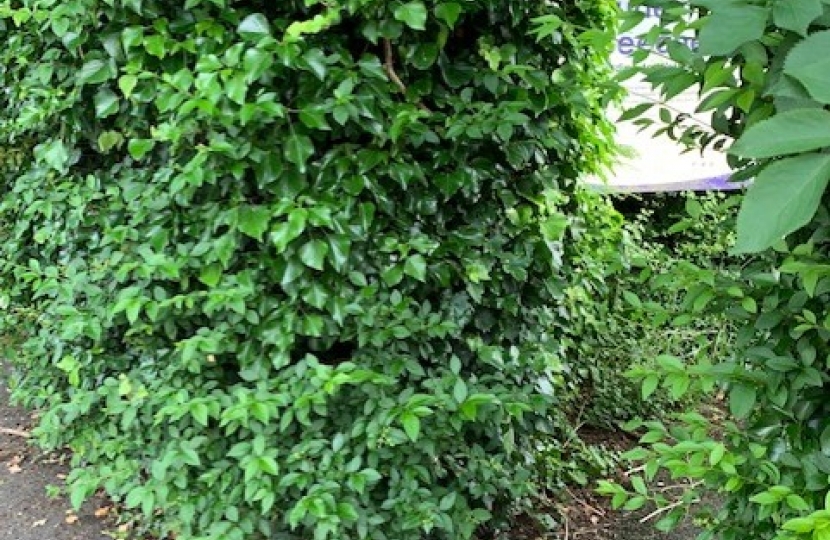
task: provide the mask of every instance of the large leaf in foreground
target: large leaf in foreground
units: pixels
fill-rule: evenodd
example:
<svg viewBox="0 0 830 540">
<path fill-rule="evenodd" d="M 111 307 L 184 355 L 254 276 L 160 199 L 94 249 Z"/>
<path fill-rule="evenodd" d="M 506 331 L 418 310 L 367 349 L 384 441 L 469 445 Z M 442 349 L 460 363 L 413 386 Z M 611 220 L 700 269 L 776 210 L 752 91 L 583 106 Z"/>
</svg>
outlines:
<svg viewBox="0 0 830 540">
<path fill-rule="evenodd" d="M 814 215 L 830 177 L 830 155 L 822 154 L 808 154 L 782 160 L 771 164 L 760 173 L 747 193 L 740 210 L 738 218 L 738 237 L 734 252 L 739 253 L 758 252 L 771 246 L 785 236 L 807 224 Z"/>
<path fill-rule="evenodd" d="M 798 80 L 807 90 L 813 98 L 825 104 L 830 103 L 830 53 L 830 31 L 823 31 L 811 35 L 796 45 L 788 55 L 784 67 L 784 73 Z"/>
<path fill-rule="evenodd" d="M 830 146 L 830 111 L 811 109 L 798 109 L 779 114 L 750 127 L 729 149 L 729 153 L 743 157 L 759 159 L 811 151 Z"/>
</svg>

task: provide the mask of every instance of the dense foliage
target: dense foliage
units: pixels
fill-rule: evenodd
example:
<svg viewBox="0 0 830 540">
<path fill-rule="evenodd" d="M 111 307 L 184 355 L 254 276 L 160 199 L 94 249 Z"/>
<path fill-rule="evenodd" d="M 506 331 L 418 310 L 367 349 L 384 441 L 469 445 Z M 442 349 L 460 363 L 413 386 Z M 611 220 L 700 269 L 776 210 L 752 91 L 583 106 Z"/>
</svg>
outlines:
<svg viewBox="0 0 830 540">
<path fill-rule="evenodd" d="M 608 0 L 550 3 L 525 1 L 230 0 L 7 0 L 0 3 L 0 147 L 3 151 L 0 208 L 0 279 L 4 305 L 0 325 L 16 368 L 15 397 L 42 410 L 39 440 L 48 447 L 69 446 L 75 453 L 69 489 L 75 505 L 100 488 L 151 520 L 153 532 L 183 540 L 279 538 L 469 539 L 476 528 L 529 492 L 537 431 L 557 432 L 549 414 L 573 362 L 582 323 L 596 321 L 591 304 L 607 273 L 581 252 L 603 218 L 573 184 L 580 174 L 596 169 L 611 151 L 603 105 L 615 95 L 606 64 L 616 10 Z M 615 239 L 601 236 L 599 250 L 611 256 Z"/>
<path fill-rule="evenodd" d="M 712 112 L 711 131 L 690 127 L 682 134 L 688 143 L 703 145 L 735 143 L 728 147 L 739 177 L 755 177 L 738 214 L 736 253 L 760 252 L 743 258 L 724 271 L 700 268 L 699 286 L 685 297 L 689 315 L 724 313 L 735 328 L 733 346 L 711 364 L 675 365 L 698 385 L 726 388 L 731 420 L 721 427 L 711 417 L 692 412 L 681 416 L 676 424 L 645 423 L 644 446 L 628 456 L 643 463 L 644 475 L 631 478 L 631 490 L 605 483 L 601 490 L 613 496 L 616 504 L 636 509 L 652 498 L 663 507 L 660 527 L 671 528 L 706 489 L 721 491 L 723 500 L 706 516 L 713 529 L 704 535 L 728 540 L 751 537 L 761 539 L 830 538 L 830 428 L 827 404 L 830 346 L 830 264 L 830 214 L 825 190 L 830 174 L 827 150 L 829 146 L 827 45 L 830 26 L 830 5 L 818 0 L 757 2 L 739 1 L 635 2 L 663 7 L 663 23 L 676 36 L 690 30 L 697 31 L 701 46 L 696 51 L 675 40 L 664 48 L 676 65 L 645 68 L 646 77 L 668 97 L 685 88 L 699 84 L 702 110 Z M 646 486 L 662 469 L 693 487 L 675 499 Z M 657 30 L 647 40 L 654 44 L 667 37 Z M 673 118 L 674 126 L 683 124 L 683 118 Z M 672 373 L 666 369 L 656 378 Z"/>
</svg>

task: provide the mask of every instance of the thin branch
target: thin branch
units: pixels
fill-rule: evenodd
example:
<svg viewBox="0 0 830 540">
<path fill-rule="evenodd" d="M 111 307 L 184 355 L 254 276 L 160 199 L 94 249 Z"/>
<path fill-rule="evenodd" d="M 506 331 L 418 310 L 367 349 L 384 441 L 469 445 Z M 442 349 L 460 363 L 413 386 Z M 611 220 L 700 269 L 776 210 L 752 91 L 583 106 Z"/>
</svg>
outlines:
<svg viewBox="0 0 830 540">
<path fill-rule="evenodd" d="M 675 502 L 664 507 L 658 509 L 652 512 L 641 519 L 640 518 L 640 523 L 645 523 L 657 516 L 668 511 L 672 510 L 685 504 L 693 504 L 700 501 L 696 499 L 688 503 L 682 500 L 675 501 Z"/>
<path fill-rule="evenodd" d="M 573 500 L 582 505 L 584 509 L 595 515 L 605 516 L 606 514 L 602 509 L 594 507 L 589 504 L 583 499 L 580 498 L 567 487 L 564 487 L 565 491 L 570 495 Z"/>
<path fill-rule="evenodd" d="M 398 88 L 401 93 L 406 94 L 407 90 L 407 87 L 397 74 L 394 67 L 394 56 L 391 41 L 387 38 L 383 38 L 384 57 L 385 56 L 383 68 L 389 78 Z M 427 112 L 432 112 L 422 102 L 417 102 L 418 107 Z"/>
<path fill-rule="evenodd" d="M 697 118 L 691 114 L 669 104 L 667 101 L 654 99 L 647 95 L 629 89 L 628 93 L 643 99 L 651 104 L 661 106 L 673 111 L 678 114 L 684 116 L 686 120 L 690 120 L 706 128 L 713 133 L 717 133 L 709 124 Z"/>
<path fill-rule="evenodd" d="M 391 41 L 386 37 L 383 42 L 385 57 L 384 68 L 389 78 L 399 88 L 400 92 L 405 94 L 407 90 L 406 86 L 397 74 L 394 68 L 394 59 Z"/>
<path fill-rule="evenodd" d="M 0 427 L 0 433 L 10 435 L 26 438 L 30 437 L 30 433 L 26 431 L 16 429 Z"/>
</svg>

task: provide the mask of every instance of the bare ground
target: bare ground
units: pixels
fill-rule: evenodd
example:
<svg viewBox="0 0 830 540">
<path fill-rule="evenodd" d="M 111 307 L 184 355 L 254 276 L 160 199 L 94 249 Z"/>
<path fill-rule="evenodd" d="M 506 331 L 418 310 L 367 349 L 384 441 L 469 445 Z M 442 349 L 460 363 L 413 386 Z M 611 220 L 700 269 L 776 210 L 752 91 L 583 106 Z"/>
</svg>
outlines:
<svg viewBox="0 0 830 540">
<path fill-rule="evenodd" d="M 102 498 L 93 498 L 77 514 L 72 510 L 68 500 L 62 492 L 55 496 L 54 491 L 63 486 L 67 468 L 61 456 L 46 454 L 30 443 L 26 435 L 32 423 L 32 417 L 21 409 L 9 406 L 8 393 L 0 382 L 0 540 L 110 540 L 114 537 L 106 531 L 113 527 L 108 517 L 111 508 Z"/>
</svg>

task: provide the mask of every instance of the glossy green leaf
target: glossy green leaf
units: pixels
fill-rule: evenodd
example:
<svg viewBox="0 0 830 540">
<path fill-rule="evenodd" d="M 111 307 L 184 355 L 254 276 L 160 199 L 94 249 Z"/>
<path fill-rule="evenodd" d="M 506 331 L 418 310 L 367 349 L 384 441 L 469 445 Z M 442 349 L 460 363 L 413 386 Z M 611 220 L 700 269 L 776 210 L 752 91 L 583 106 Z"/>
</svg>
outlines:
<svg viewBox="0 0 830 540">
<path fill-rule="evenodd" d="M 286 160 L 297 165 L 300 170 L 304 172 L 306 162 L 314 154 L 314 144 L 308 136 L 292 134 L 288 138 L 285 143 L 283 152 Z"/>
<path fill-rule="evenodd" d="M 114 77 L 115 73 L 114 66 L 108 61 L 99 59 L 95 59 L 87 62 L 82 66 L 80 71 L 77 76 L 76 80 L 78 85 L 90 85 L 102 83 Z"/>
<path fill-rule="evenodd" d="M 324 268 L 325 261 L 329 251 L 329 245 L 322 240 L 316 239 L 303 245 L 299 252 L 300 258 L 305 265 L 317 270 L 322 271 Z"/>
<path fill-rule="evenodd" d="M 400 420 L 405 432 L 412 442 L 416 442 L 418 439 L 420 434 L 421 424 L 420 420 L 414 413 L 406 412 L 400 416 Z"/>
<path fill-rule="evenodd" d="M 420 281 L 426 281 L 426 275 L 427 263 L 423 256 L 418 253 L 407 258 L 404 267 L 404 273 Z"/>
<path fill-rule="evenodd" d="M 462 12 L 462 6 L 456 2 L 444 2 L 437 5 L 434 9 L 435 16 L 447 24 L 450 28 L 454 28 L 456 25 Z"/>
<path fill-rule="evenodd" d="M 267 18 L 261 13 L 254 13 L 245 17 L 240 23 L 237 30 L 243 37 L 254 38 L 259 38 L 267 36 L 271 34 L 271 28 Z"/>
<path fill-rule="evenodd" d="M 271 212 L 269 208 L 260 206 L 244 206 L 239 209 L 238 218 L 238 228 L 240 232 L 257 240 L 261 241 L 265 232 L 268 230 L 271 217 Z"/>
<path fill-rule="evenodd" d="M 95 96 L 94 100 L 96 117 L 101 118 L 105 118 L 117 112 L 119 100 L 115 93 L 105 88 L 100 90 Z"/>
<path fill-rule="evenodd" d="M 402 22 L 411 28 L 418 30 L 424 30 L 428 12 L 423 2 L 419 0 L 414 0 L 398 6 L 394 11 L 394 18 Z"/>
</svg>

